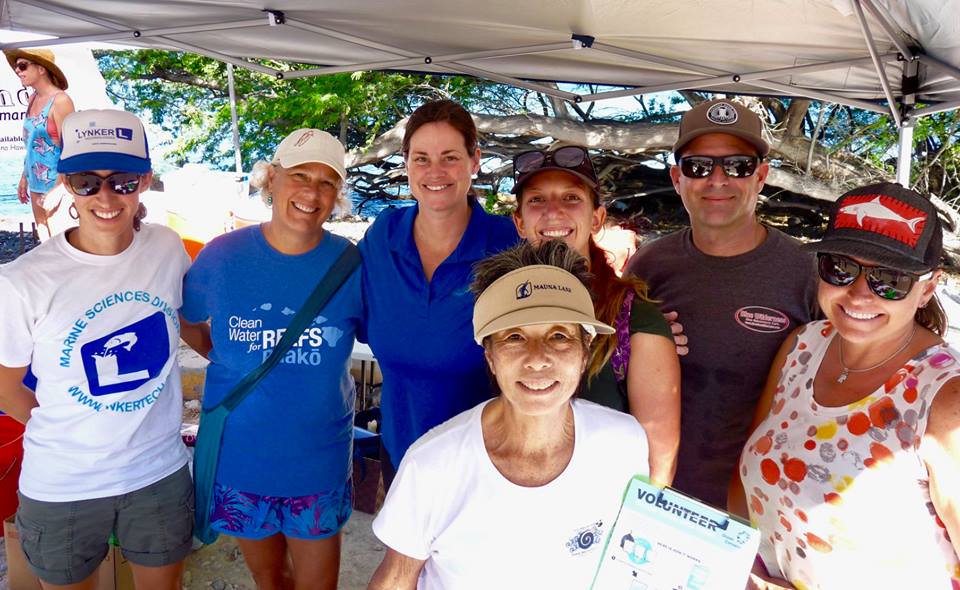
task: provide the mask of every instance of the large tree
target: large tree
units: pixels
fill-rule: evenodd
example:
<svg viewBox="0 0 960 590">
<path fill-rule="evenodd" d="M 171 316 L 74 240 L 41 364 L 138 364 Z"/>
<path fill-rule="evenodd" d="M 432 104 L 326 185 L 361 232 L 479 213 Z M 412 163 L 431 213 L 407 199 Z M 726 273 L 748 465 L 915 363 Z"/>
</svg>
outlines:
<svg viewBox="0 0 960 590">
<path fill-rule="evenodd" d="M 640 209 L 651 212 L 667 202 L 677 205 L 665 171 L 668 153 L 677 132 L 678 110 L 712 97 L 705 93 L 687 92 L 636 98 L 636 108 L 616 116 L 597 117 L 595 105 L 576 105 L 517 88 L 464 77 L 370 72 L 279 81 L 238 67 L 235 77 L 242 151 L 246 162 L 268 157 L 279 140 L 296 127 L 317 127 L 338 135 L 351 150 L 349 162 L 357 191 L 369 198 L 392 198 L 401 194 L 405 179 L 397 158 L 404 117 L 423 101 L 440 97 L 456 98 L 474 113 L 481 132 L 486 163 L 477 184 L 495 194 L 504 190 L 511 156 L 546 138 L 585 144 L 596 150 L 603 185 L 626 213 Z M 766 119 L 772 138 L 774 167 L 763 206 L 768 210 L 786 210 L 801 224 L 820 220 L 818 200 L 832 200 L 847 187 L 893 176 L 896 132 L 888 117 L 843 106 L 800 99 L 738 97 Z M 194 54 L 141 50 L 97 54 L 110 91 L 130 109 L 145 114 L 176 137 L 170 153 L 179 163 L 198 159 L 225 169 L 233 166 L 226 65 Z M 952 201 L 960 199 L 960 115 L 954 112 L 921 119 L 916 129 L 913 186 Z M 263 62 L 279 69 L 298 67 L 274 62 Z"/>
</svg>

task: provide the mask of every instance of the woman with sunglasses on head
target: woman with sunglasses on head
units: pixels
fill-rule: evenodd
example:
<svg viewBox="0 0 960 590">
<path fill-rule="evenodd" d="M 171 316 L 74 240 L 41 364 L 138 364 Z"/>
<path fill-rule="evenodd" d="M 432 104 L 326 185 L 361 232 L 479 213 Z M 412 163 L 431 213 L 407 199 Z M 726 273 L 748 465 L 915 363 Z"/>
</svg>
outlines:
<svg viewBox="0 0 960 590">
<path fill-rule="evenodd" d="M 818 300 L 827 319 L 801 326 L 779 351 L 758 409 L 758 423 L 743 452 L 731 490 L 731 504 L 760 528 L 763 537 L 751 587 L 812 589 L 893 588 L 953 589 L 960 585 L 960 507 L 960 353 L 942 341 L 948 324 L 935 294 L 943 231 L 933 204 L 918 194 L 895 184 L 878 184 L 852 190 L 835 202 L 823 240 L 804 247 L 817 253 L 820 278 Z"/>
<path fill-rule="evenodd" d="M 259 590 L 335 590 L 338 582 L 342 529 L 352 513 L 351 452 L 355 392 L 348 370 L 355 334 L 362 316 L 361 277 L 358 269 L 333 282 L 334 294 L 318 312 L 308 309 L 312 321 L 278 363 L 230 413 L 215 444 L 221 444 L 210 497 L 198 486 L 198 510 L 208 510 L 197 522 L 209 522 L 213 530 L 236 538 Z M 340 258 L 355 247 L 344 238 L 330 233 L 323 227 L 335 209 L 350 210 L 344 187 L 346 175 L 344 146 L 330 134 L 318 129 L 297 129 L 280 142 L 272 161 L 256 163 L 250 179 L 271 209 L 270 221 L 221 235 L 203 248 L 184 280 L 184 340 L 211 361 L 207 372 L 197 452 L 202 458 L 213 411 L 270 356 L 302 308 L 310 305 L 316 286 L 338 267 Z M 197 483 L 211 485 L 205 474 Z"/>
<path fill-rule="evenodd" d="M 562 240 L 586 259 L 593 277 L 591 284 L 597 318 L 617 328 L 616 334 L 598 336 L 595 340 L 580 397 L 634 415 L 643 426 L 649 438 L 651 479 L 665 485 L 671 484 L 674 474 L 680 431 L 680 374 L 679 363 L 670 327 L 658 309 L 647 297 L 646 283 L 636 278 L 618 278 L 610 266 L 605 251 L 598 246 L 594 236 L 603 229 L 606 211 L 600 200 L 598 179 L 587 150 L 579 146 L 566 146 L 551 150 L 525 152 L 514 157 L 516 208 L 513 217 L 520 236 L 535 244 L 554 239 Z"/>
<path fill-rule="evenodd" d="M 176 360 L 180 327 L 176 313 L 181 301 L 181 282 L 189 263 L 180 238 L 168 228 L 140 223 L 146 212 L 138 198 L 151 181 L 151 164 L 143 126 L 133 114 L 113 110 L 90 110 L 69 114 L 64 121 L 65 146 L 59 162 L 60 177 L 73 196 L 79 224 L 0 269 L 0 408 L 26 424 L 17 529 L 30 567 L 48 589 L 90 590 L 97 585 L 95 570 L 107 554 L 111 535 L 116 535 L 123 555 L 131 562 L 136 588 L 179 590 L 183 559 L 191 549 L 193 489 L 180 432 L 182 405 L 180 375 Z M 29 364 L 38 379 L 35 393 L 20 385 Z"/>
<path fill-rule="evenodd" d="M 508 219 L 485 212 L 472 190 L 472 177 L 481 167 L 477 130 L 469 113 L 460 105 L 447 99 L 422 104 L 407 120 L 402 147 L 410 191 L 417 204 L 407 208 L 384 210 L 359 244 L 363 259 L 363 284 L 367 334 L 359 339 L 368 341 L 384 375 L 381 399 L 384 483 L 387 489 L 407 448 L 431 428 L 490 397 L 481 347 L 472 341 L 470 322 L 474 305 L 467 289 L 472 279 L 474 263 L 517 243 L 516 232 Z"/>
<path fill-rule="evenodd" d="M 64 118 L 74 110 L 73 102 L 65 92 L 68 86 L 65 76 L 56 64 L 53 52 L 47 49 L 32 48 L 28 49 L 5 49 L 4 53 L 10 65 L 24 86 L 34 88 L 34 93 L 30 97 L 24 122 L 24 145 L 26 154 L 23 173 L 18 186 L 18 197 L 23 204 L 30 202 L 41 239 L 49 238 L 54 233 L 47 221 L 59 207 L 59 203 L 45 203 L 44 198 L 58 183 L 57 163 L 62 149 L 61 131 Z"/>
</svg>

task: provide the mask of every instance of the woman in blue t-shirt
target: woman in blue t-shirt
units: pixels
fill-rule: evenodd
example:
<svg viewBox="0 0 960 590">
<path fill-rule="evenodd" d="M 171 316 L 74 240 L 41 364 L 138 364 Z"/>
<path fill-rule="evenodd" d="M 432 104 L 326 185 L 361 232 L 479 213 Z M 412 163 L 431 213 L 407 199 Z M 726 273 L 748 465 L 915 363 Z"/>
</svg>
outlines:
<svg viewBox="0 0 960 590">
<path fill-rule="evenodd" d="M 259 589 L 303 588 L 336 589 L 342 528 L 351 514 L 352 491 L 350 473 L 354 401 L 353 383 L 347 371 L 355 333 L 363 313 L 358 270 L 351 275 L 280 362 L 226 420 L 210 512 L 212 529 L 236 537 Z M 184 339 L 209 359 L 203 403 L 206 409 L 216 406 L 235 385 L 268 357 L 298 310 L 349 242 L 324 230 L 323 225 L 337 205 L 344 205 L 344 146 L 321 130 L 298 129 L 282 141 L 272 162 L 255 165 L 252 182 L 273 210 L 270 221 L 221 235 L 202 250 L 184 280 Z"/>
<path fill-rule="evenodd" d="M 384 481 L 388 488 L 395 469 L 409 446 L 429 429 L 490 397 L 482 348 L 472 338 L 473 299 L 469 292 L 473 264 L 516 243 L 519 239 L 509 219 L 486 213 L 472 192 L 472 177 L 481 167 L 477 131 L 469 112 L 451 100 L 438 100 L 420 106 L 407 121 L 402 147 L 411 194 L 417 200 L 416 206 L 382 211 L 359 245 L 363 256 L 363 282 L 367 339 L 384 375 L 381 401 Z"/>
</svg>

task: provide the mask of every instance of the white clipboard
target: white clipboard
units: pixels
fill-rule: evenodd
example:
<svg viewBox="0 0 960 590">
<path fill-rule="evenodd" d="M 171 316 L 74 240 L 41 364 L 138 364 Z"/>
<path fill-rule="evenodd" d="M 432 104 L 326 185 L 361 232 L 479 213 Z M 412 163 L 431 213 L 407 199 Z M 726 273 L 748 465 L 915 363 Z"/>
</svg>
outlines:
<svg viewBox="0 0 960 590">
<path fill-rule="evenodd" d="M 759 531 L 738 517 L 703 503 L 674 489 L 653 484 L 645 477 L 637 476 L 630 481 L 616 523 L 609 534 L 591 590 L 727 590 L 744 588 L 757 552 L 760 538 Z"/>
</svg>

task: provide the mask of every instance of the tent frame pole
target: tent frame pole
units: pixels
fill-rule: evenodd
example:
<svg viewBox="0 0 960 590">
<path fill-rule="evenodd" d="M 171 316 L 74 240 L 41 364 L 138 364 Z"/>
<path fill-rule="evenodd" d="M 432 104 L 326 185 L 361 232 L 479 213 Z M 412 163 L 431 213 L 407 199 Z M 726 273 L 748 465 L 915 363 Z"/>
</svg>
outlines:
<svg viewBox="0 0 960 590">
<path fill-rule="evenodd" d="M 710 87 L 732 82 L 737 83 L 744 83 L 795 74 L 827 71 L 840 68 L 871 64 L 873 60 L 869 57 L 830 62 L 824 62 L 792 67 L 758 71 L 739 74 L 728 74 L 720 76 L 693 78 L 672 83 L 596 93 L 582 96 L 584 101 L 600 100 L 658 92 Z M 899 54 L 895 53 L 890 53 L 880 56 L 884 60 L 891 61 L 897 59 Z"/>
<path fill-rule="evenodd" d="M 882 114 L 888 114 L 889 110 L 883 106 L 861 100 L 835 95 L 831 93 L 764 80 L 765 81 L 751 81 L 753 86 L 775 91 L 783 95 L 796 96 L 818 100 L 843 104 Z M 731 72 L 727 72 L 706 66 L 698 65 L 645 53 L 633 51 L 602 43 L 594 43 L 592 49 L 630 58 L 687 70 L 691 72 L 709 75 L 730 77 L 736 75 Z M 648 93 L 648 89 L 638 89 L 633 94 Z"/>
<path fill-rule="evenodd" d="M 872 0 L 862 0 L 864 6 L 870 12 L 885 31 L 890 41 L 894 44 L 905 59 L 912 60 L 917 58 L 913 50 L 904 43 L 901 37 L 897 32 L 896 28 L 890 21 L 888 14 L 883 10 Z"/>
<path fill-rule="evenodd" d="M 441 55 L 437 56 L 419 56 L 394 60 L 352 64 L 293 71 L 284 73 L 284 79 L 292 79 L 360 71 L 379 70 L 412 66 L 428 66 L 432 64 L 441 64 L 466 60 L 478 60 L 499 57 L 546 53 L 570 49 L 570 42 L 557 43 L 499 49 L 484 51 Z"/>
<path fill-rule="evenodd" d="M 861 30 L 880 82 L 883 92 L 886 97 L 890 114 L 895 124 L 899 129 L 902 125 L 902 118 L 898 109 L 896 98 L 894 96 L 884 67 L 880 60 L 874 41 L 861 4 L 861 0 L 850 0 L 854 7 Z"/>
<path fill-rule="evenodd" d="M 896 181 L 903 186 L 909 188 L 911 187 L 912 158 L 913 154 L 916 117 L 910 113 L 916 102 L 916 95 L 913 91 L 904 95 L 903 100 L 904 117 L 899 129 L 896 174 Z M 904 61 L 902 66 L 903 86 L 909 89 L 917 86 L 914 82 L 918 74 L 919 64 L 917 60 Z"/>
<path fill-rule="evenodd" d="M 120 35 L 129 35 L 135 38 L 140 36 L 138 31 L 131 30 L 128 26 L 110 20 L 92 16 L 82 11 L 53 6 L 32 0 L 18 0 L 25 4 L 61 15 L 113 30 Z M 276 76 L 280 73 L 276 70 L 214 51 L 189 44 L 161 35 L 154 35 L 154 38 L 161 40 L 167 44 L 185 51 L 202 55 L 267 75 Z M 89 40 L 91 36 L 83 37 L 66 37 L 55 40 L 48 40 L 34 41 L 10 44 L 4 47 L 25 47 L 72 43 Z M 121 37 L 113 37 L 114 41 Z M 207 25 L 211 27 L 216 25 Z"/>
</svg>

